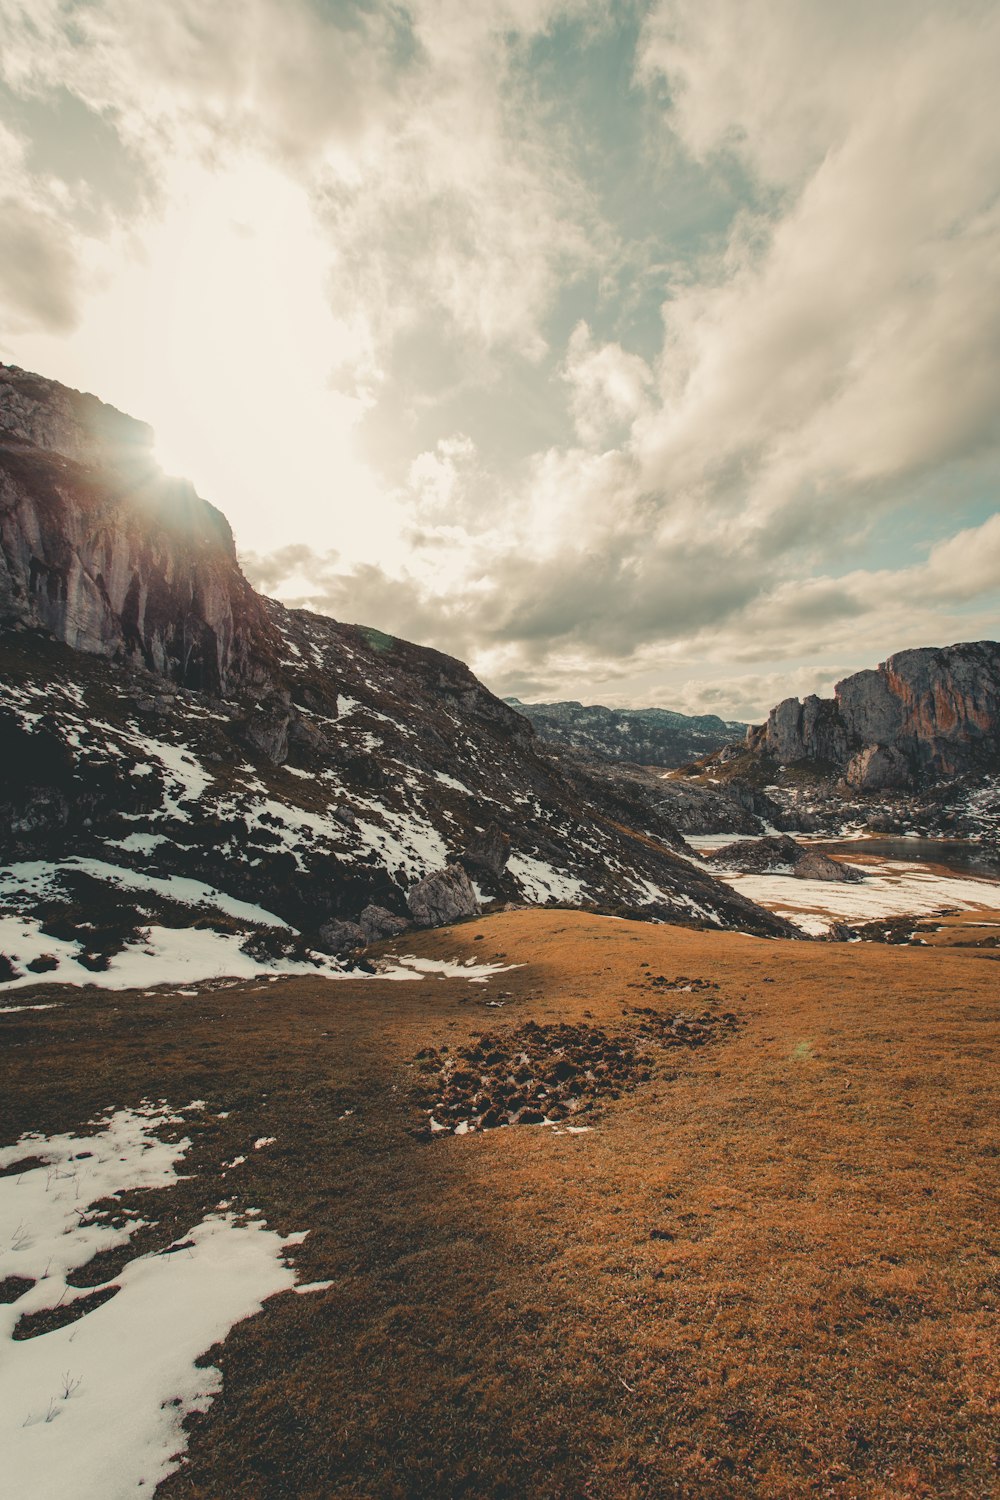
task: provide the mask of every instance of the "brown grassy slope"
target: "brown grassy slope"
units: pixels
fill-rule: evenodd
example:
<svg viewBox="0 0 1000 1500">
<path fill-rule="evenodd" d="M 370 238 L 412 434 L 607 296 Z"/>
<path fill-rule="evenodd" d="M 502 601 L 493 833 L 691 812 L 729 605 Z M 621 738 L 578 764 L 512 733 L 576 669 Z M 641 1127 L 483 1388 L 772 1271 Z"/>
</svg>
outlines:
<svg viewBox="0 0 1000 1500">
<path fill-rule="evenodd" d="M 991 952 L 777 942 L 533 910 L 405 940 L 404 951 L 518 960 L 526 966 L 480 987 L 458 980 L 327 984 L 302 980 L 168 999 L 80 994 L 63 1010 L 0 1018 L 6 1037 L 4 1139 L 26 1127 L 67 1128 L 104 1105 L 204 1097 L 211 1107 L 189 1159 L 198 1175 L 174 1189 L 139 1249 L 164 1244 L 224 1195 L 283 1230 L 314 1229 L 297 1257 L 305 1279 L 334 1278 L 328 1293 L 275 1298 L 215 1351 L 226 1386 L 206 1417 L 193 1419 L 189 1466 L 162 1487 L 163 1497 L 490 1496 L 982 1496 L 998 1494 L 995 1311 L 1000 1293 L 995 1075 L 999 972 Z M 702 999 L 649 986 L 654 975 L 703 977 L 746 1023 L 734 1039 L 659 1054 L 652 1080 L 608 1103 L 588 1135 L 522 1127 L 426 1141 L 414 1138 L 413 1057 L 426 1046 L 460 1048 L 475 1032 L 562 1021 L 629 1028 L 626 1006 L 701 1009 Z M 220 1164 L 266 1133 L 279 1142 L 223 1178 Z M 483 1007 L 501 989 L 511 994 L 502 1011 Z M 107 1263 L 86 1277 L 94 1285 L 116 1268 Z"/>
</svg>

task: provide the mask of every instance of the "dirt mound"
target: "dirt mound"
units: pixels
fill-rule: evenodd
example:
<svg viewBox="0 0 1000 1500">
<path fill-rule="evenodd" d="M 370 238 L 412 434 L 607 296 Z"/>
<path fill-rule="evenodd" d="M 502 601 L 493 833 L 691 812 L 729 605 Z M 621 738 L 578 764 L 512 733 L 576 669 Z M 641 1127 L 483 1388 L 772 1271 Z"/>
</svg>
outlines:
<svg viewBox="0 0 1000 1500">
<path fill-rule="evenodd" d="M 705 1011 L 695 1017 L 684 1012 L 663 1012 L 647 1006 L 627 1009 L 628 1025 L 616 1031 L 583 1024 L 540 1025 L 531 1021 L 513 1031 L 483 1033 L 473 1045 L 455 1050 L 428 1048 L 417 1055 L 417 1064 L 428 1080 L 416 1089 L 416 1100 L 428 1118 L 421 1134 L 461 1134 L 513 1125 L 549 1125 L 575 1129 L 604 1102 L 614 1100 L 652 1079 L 657 1060 L 646 1048 L 699 1047 L 737 1029 L 740 1023 L 736 1013 Z"/>
</svg>

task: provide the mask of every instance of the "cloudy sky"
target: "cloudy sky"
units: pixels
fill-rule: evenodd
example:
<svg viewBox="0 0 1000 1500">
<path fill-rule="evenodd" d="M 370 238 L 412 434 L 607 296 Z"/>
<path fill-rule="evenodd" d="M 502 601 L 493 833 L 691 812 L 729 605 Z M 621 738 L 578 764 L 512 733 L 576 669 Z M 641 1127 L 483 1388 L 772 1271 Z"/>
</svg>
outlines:
<svg viewBox="0 0 1000 1500">
<path fill-rule="evenodd" d="M 249 576 L 267 592 L 460 654 L 500 693 L 761 716 L 779 696 L 820 688 L 903 647 L 998 635 L 1000 624 L 1000 7 L 992 0 L 617 0 L 398 0 L 0 0 L 0 357 L 98 394 L 156 426 L 161 460 L 229 514 Z"/>
</svg>

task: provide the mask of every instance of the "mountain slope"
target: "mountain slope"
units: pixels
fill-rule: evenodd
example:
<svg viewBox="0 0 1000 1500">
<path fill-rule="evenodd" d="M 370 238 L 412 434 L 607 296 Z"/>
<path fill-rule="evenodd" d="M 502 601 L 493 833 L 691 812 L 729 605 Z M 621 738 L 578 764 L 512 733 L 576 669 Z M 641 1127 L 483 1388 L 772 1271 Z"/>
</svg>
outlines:
<svg viewBox="0 0 1000 1500">
<path fill-rule="evenodd" d="M 524 719 L 486 690 L 463 664 L 434 651 L 262 599 L 242 579 L 226 522 L 187 486 L 164 480 L 151 468 L 148 442 L 118 442 L 123 418 L 36 377 L 4 370 L 0 382 L 0 601 L 0 756 L 7 771 L 0 797 L 0 948 L 15 983 L 38 973 L 123 971 L 124 955 L 162 952 L 179 930 L 200 926 L 218 938 L 228 964 L 239 954 L 302 965 L 319 962 L 317 951 L 347 952 L 416 920 L 444 920 L 476 909 L 476 901 L 559 902 L 768 934 L 788 933 L 788 925 L 735 895 L 680 853 L 675 831 L 629 826 L 616 802 L 571 780 Z M 430 903 L 413 892 L 428 876 L 439 878 Z M 44 425 L 48 390 L 54 419 Z"/>
<path fill-rule="evenodd" d="M 677 767 L 744 737 L 748 725 L 735 721 L 725 721 L 714 715 L 690 716 L 658 708 L 636 709 L 610 709 L 599 705 L 585 706 L 575 701 L 527 704 L 511 697 L 504 700 L 532 722 L 540 736 L 548 742 L 620 761 L 669 769 Z"/>
</svg>

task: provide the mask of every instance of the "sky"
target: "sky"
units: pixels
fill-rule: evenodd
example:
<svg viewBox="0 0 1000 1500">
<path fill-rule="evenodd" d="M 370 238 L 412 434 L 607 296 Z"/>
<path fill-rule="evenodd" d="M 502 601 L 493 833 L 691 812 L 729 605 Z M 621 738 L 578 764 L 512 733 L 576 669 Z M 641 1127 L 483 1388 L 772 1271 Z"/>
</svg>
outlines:
<svg viewBox="0 0 1000 1500">
<path fill-rule="evenodd" d="M 465 659 L 493 690 L 525 699 L 659 706 L 758 721 L 780 697 L 818 690 L 903 648 L 998 636 L 1000 602 L 1000 8 L 989 0 L 672 0 L 482 0 L 0 0 L 0 358 L 96 394 L 156 427 L 159 461 L 228 514 L 250 580 L 274 596 L 433 646 Z"/>
</svg>

